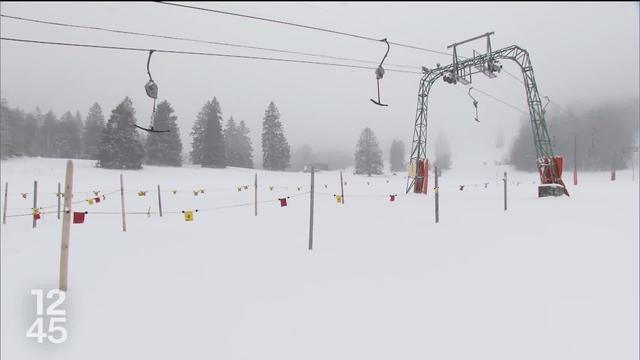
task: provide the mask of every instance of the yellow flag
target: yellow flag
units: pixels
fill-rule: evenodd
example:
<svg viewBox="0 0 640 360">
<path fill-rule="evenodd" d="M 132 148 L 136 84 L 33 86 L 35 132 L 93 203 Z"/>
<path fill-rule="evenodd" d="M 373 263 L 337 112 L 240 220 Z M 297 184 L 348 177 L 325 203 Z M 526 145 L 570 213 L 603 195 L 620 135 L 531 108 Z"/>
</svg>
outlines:
<svg viewBox="0 0 640 360">
<path fill-rule="evenodd" d="M 88 201 L 89 205 L 93 205 L 94 204 L 94 200 L 95 199 L 92 198 L 88 199 Z"/>
<path fill-rule="evenodd" d="M 183 211 L 184 215 L 185 222 L 186 221 L 193 221 L 193 211 Z"/>
<path fill-rule="evenodd" d="M 414 177 L 416 176 L 416 172 L 415 165 L 413 162 L 411 162 L 408 167 L 408 174 L 410 177 Z"/>
<path fill-rule="evenodd" d="M 337 203 L 341 203 L 342 199 L 342 196 L 341 195 L 337 195 L 335 196 L 336 198 Z"/>
</svg>

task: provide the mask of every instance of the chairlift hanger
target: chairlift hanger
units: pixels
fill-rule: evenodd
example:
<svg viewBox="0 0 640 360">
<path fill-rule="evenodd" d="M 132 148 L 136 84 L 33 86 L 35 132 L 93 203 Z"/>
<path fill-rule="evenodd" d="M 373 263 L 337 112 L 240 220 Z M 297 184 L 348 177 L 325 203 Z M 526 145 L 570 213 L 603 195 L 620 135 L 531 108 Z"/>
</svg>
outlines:
<svg viewBox="0 0 640 360">
<path fill-rule="evenodd" d="M 478 118 L 478 101 L 471 95 L 471 91 L 473 88 L 474 87 L 470 87 L 468 92 L 468 96 L 473 100 L 473 105 L 475 109 L 475 118 L 474 118 L 476 122 L 480 122 Z"/>
<path fill-rule="evenodd" d="M 544 96 L 544 97 L 547 101 L 542 110 L 543 115 L 546 114 L 546 109 L 550 102 L 550 100 L 548 96 Z"/>
<path fill-rule="evenodd" d="M 150 50 L 149 53 L 147 63 L 147 72 L 149 77 L 149 81 L 145 85 L 145 90 L 148 96 L 153 99 L 153 105 L 150 126 L 149 124 L 149 128 L 145 128 L 138 125 L 134 124 L 137 128 L 153 133 L 163 133 L 171 131 L 169 130 L 158 130 L 154 129 L 154 123 L 156 112 L 156 102 L 158 95 L 158 88 L 157 84 L 153 80 L 150 71 L 150 64 L 151 56 L 155 50 Z"/>
<path fill-rule="evenodd" d="M 386 38 L 379 40 L 385 42 L 387 46 L 387 50 L 380 64 L 376 70 L 375 70 L 377 85 L 377 90 L 378 100 L 370 99 L 371 101 L 377 105 L 382 106 L 388 106 L 388 104 L 383 104 L 381 101 L 380 97 L 380 93 L 379 80 L 383 78 L 385 71 L 382 65 L 386 58 L 389 52 L 390 48 L 389 42 L 388 42 Z"/>
</svg>

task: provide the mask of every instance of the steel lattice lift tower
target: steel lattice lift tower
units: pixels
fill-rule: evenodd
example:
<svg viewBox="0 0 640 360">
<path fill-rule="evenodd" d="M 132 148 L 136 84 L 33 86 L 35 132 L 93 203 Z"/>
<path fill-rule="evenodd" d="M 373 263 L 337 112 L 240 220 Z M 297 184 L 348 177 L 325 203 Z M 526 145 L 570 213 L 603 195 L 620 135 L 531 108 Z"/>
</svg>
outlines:
<svg viewBox="0 0 640 360">
<path fill-rule="evenodd" d="M 449 65 L 433 69 L 423 68 L 423 76 L 420 82 L 415 123 L 410 160 L 410 168 L 406 191 L 422 192 L 426 187 L 426 166 L 421 166 L 426 159 L 426 146 L 428 103 L 430 89 L 437 80 L 442 77 L 445 82 L 452 84 L 460 83 L 467 85 L 471 83 L 473 74 L 481 73 L 494 79 L 501 70 L 500 60 L 508 59 L 516 62 L 522 70 L 536 153 L 536 160 L 541 182 L 538 193 L 540 197 L 549 196 L 569 195 L 561 178 L 562 168 L 562 157 L 554 156 L 541 102 L 528 52 L 515 44 L 492 52 L 490 38 L 495 32 L 490 32 L 447 46 L 453 49 L 453 62 Z M 477 54 L 473 57 L 461 60 L 457 54 L 457 46 L 482 38 L 486 38 L 486 54 Z"/>
</svg>

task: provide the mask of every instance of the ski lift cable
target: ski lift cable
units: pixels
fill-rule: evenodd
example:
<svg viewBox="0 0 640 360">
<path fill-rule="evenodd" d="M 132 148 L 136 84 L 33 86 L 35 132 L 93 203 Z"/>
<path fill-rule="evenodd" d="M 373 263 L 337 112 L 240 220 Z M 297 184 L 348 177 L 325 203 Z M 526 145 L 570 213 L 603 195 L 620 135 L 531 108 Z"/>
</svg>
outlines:
<svg viewBox="0 0 640 360">
<path fill-rule="evenodd" d="M 361 35 L 319 27 L 301 24 L 280 20 L 267 18 L 232 12 L 200 7 L 163 1 L 159 1 L 156 3 L 202 11 L 211 12 L 220 14 L 233 16 L 285 25 L 319 31 L 366 40 L 379 42 L 379 39 L 373 37 Z M 392 45 L 443 55 L 450 56 L 453 54 L 412 45 L 393 42 L 388 42 Z"/>
<path fill-rule="evenodd" d="M 330 66 L 348 68 L 375 70 L 375 68 L 366 66 L 348 64 L 324 62 L 305 60 L 292 59 L 257 56 L 239 55 L 219 53 L 174 50 L 160 49 L 155 49 L 154 52 L 161 53 L 205 56 L 224 57 L 228 58 L 260 60 L 286 62 L 292 63 L 309 64 Z M 127 51 L 149 52 L 151 49 L 145 48 L 114 46 L 75 43 L 46 41 L 40 40 L 24 39 L 4 37 L 0 37 L 1 40 L 37 44 L 76 47 L 92 48 Z M 410 74 L 421 74 L 421 72 L 415 71 L 410 71 L 394 69 L 390 69 L 387 71 Z"/>
<path fill-rule="evenodd" d="M 378 64 L 374 61 L 320 54 L 296 51 L 246 45 L 215 41 L 204 40 L 191 38 L 147 33 L 136 32 L 116 29 L 92 26 L 87 26 L 75 24 L 56 22 L 51 21 L 0 14 L 0 17 L 16 20 L 43 24 L 81 29 L 102 31 L 121 34 L 157 38 L 182 41 L 233 47 L 290 54 L 331 59 L 373 64 Z M 387 65 L 397 67 L 412 69 L 420 69 L 420 66 L 405 65 L 388 63 Z"/>
<path fill-rule="evenodd" d="M 492 95 L 491 94 L 479 89 L 478 87 L 472 87 L 473 89 L 490 98 L 503 104 L 504 105 L 524 114 L 528 114 L 528 112 L 517 107 L 505 101 L 504 101 L 497 97 Z M 471 86 L 467 85 L 465 86 L 469 87 Z"/>
<path fill-rule="evenodd" d="M 553 101 L 547 96 L 541 93 L 540 95 L 544 96 L 548 101 L 548 103 L 544 106 L 546 110 L 546 106 L 550 104 L 554 105 L 561 111 L 567 115 L 576 119 L 578 119 L 576 116 L 566 110 L 561 106 L 557 103 Z M 503 68 L 501 72 L 505 72 L 508 75 L 513 79 L 523 85 L 526 84 L 522 80 L 515 75 Z"/>
<path fill-rule="evenodd" d="M 162 53 L 205 56 L 224 57 L 229 58 L 286 62 L 293 63 L 321 65 L 348 68 L 375 70 L 375 68 L 365 66 L 348 64 L 321 62 L 304 60 L 251 56 L 216 53 L 155 49 L 154 51 L 158 53 Z M 144 52 L 148 52 L 152 49 L 142 48 L 128 47 L 73 43 L 14 38 L 4 37 L 0 36 L 0 40 L 24 43 L 46 45 L 74 47 L 114 50 L 131 51 Z M 479 89 L 478 87 L 474 87 L 475 90 L 511 108 L 524 114 L 529 113 L 519 108 L 504 101 L 499 98 Z M 416 74 L 421 75 L 421 72 L 417 72 L 392 69 L 388 69 L 387 71 L 409 74 Z"/>
</svg>

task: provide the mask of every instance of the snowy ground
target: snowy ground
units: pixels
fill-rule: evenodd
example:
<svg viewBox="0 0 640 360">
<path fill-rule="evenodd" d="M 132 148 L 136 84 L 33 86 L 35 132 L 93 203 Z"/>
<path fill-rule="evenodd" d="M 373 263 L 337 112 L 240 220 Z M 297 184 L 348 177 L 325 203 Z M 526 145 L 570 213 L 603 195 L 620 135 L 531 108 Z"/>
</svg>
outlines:
<svg viewBox="0 0 640 360">
<path fill-rule="evenodd" d="M 30 290 L 57 288 L 59 266 L 61 222 L 48 212 L 33 230 L 30 216 L 9 217 L 1 229 L 1 354 L 3 359 L 508 359 L 638 359 L 639 337 L 639 190 L 629 171 L 617 173 L 617 181 L 611 182 L 607 173 L 581 173 L 579 187 L 569 186 L 571 197 L 537 199 L 537 174 L 509 172 L 509 211 L 502 211 L 501 168 L 490 166 L 452 170 L 440 179 L 440 224 L 434 224 L 434 195 L 404 195 L 404 174 L 369 178 L 345 173 L 345 205 L 338 205 L 332 195 L 339 192 L 339 172 L 317 173 L 314 250 L 308 252 L 309 174 L 259 171 L 259 215 L 255 218 L 252 205 L 197 212 L 193 222 L 185 222 L 180 211 L 222 207 L 253 202 L 253 187 L 239 192 L 236 187 L 253 184 L 254 170 L 145 167 L 142 171 L 113 171 L 93 168 L 93 162 L 75 161 L 74 202 L 88 198 L 95 189 L 107 195 L 100 204 L 78 203 L 73 211 L 88 211 L 85 223 L 71 226 L 69 289 L 66 302 L 68 339 L 64 344 L 40 344 L 24 335 L 35 318 L 35 299 Z M 1 183 L 9 182 L 8 215 L 30 213 L 34 180 L 39 180 L 39 205 L 55 211 L 57 182 L 63 182 L 65 159 L 17 159 L 1 162 Z M 144 213 L 127 215 L 127 232 L 122 232 L 120 215 L 95 212 L 119 212 L 119 173 L 124 173 L 127 211 Z M 157 216 L 157 184 L 162 187 L 163 217 Z M 288 207 L 280 207 L 277 198 L 291 196 Z M 192 190 L 205 189 L 205 193 L 194 197 Z M 146 197 L 137 196 L 139 190 L 149 190 Z M 395 203 L 387 195 L 398 193 Z"/>
</svg>

